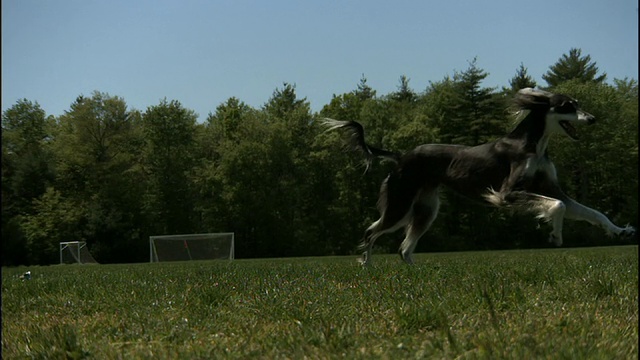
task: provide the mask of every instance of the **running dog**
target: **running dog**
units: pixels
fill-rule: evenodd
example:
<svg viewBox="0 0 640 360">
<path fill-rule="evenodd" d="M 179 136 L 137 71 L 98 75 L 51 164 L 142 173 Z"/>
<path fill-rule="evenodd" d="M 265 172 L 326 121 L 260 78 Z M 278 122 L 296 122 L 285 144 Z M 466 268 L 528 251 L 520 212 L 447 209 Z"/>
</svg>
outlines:
<svg viewBox="0 0 640 360">
<path fill-rule="evenodd" d="M 552 230 L 548 240 L 558 246 L 562 246 L 562 230 L 564 218 L 586 221 L 603 228 L 608 235 L 634 236 L 636 229 L 630 226 L 620 227 L 615 225 L 602 213 L 581 204 L 567 196 L 560 188 L 555 167 L 547 154 L 547 145 L 552 134 L 563 134 L 574 140 L 578 139 L 576 131 L 572 124 L 594 124 L 595 117 L 580 109 L 576 100 L 568 96 L 525 87 L 517 93 L 513 101 L 518 111 L 517 124 L 510 133 L 494 141 L 476 146 L 467 146 L 448 144 L 429 144 L 421 145 L 404 154 L 397 153 L 373 147 L 365 142 L 363 126 L 356 121 L 342 121 L 326 118 L 323 123 L 330 130 L 341 129 L 350 134 L 352 145 L 364 153 L 368 168 L 374 158 L 381 157 L 394 161 L 397 165 L 382 183 L 377 206 L 381 217 L 366 229 L 361 246 L 364 251 L 361 264 L 370 265 L 372 248 L 378 237 L 404 227 L 406 235 L 399 249 L 400 256 L 408 265 L 413 263 L 412 254 L 419 240 L 436 218 L 439 208 L 438 188 L 444 185 L 467 197 L 495 206 L 530 212 L 551 224 Z"/>
</svg>

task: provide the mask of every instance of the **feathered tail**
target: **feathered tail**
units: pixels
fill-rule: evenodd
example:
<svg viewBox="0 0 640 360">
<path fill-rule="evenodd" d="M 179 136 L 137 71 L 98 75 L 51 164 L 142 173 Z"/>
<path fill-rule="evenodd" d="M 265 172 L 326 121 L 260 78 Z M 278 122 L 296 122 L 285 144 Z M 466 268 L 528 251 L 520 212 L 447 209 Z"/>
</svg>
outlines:
<svg viewBox="0 0 640 360">
<path fill-rule="evenodd" d="M 322 124 L 327 127 L 327 131 L 338 129 L 343 129 L 350 135 L 350 143 L 354 149 L 361 151 L 365 156 L 365 162 L 366 166 L 365 173 L 367 172 L 374 158 L 379 157 L 388 159 L 398 163 L 401 154 L 382 149 L 376 148 L 367 144 L 364 137 L 364 129 L 361 124 L 355 121 L 343 121 L 326 118 L 322 122 Z"/>
</svg>

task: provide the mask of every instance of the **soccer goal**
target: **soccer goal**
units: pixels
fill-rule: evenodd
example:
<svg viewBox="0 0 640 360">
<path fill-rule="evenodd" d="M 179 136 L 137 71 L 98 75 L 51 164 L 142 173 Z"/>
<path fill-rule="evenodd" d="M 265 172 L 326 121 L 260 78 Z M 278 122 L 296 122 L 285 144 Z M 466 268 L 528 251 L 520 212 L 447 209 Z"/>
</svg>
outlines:
<svg viewBox="0 0 640 360">
<path fill-rule="evenodd" d="M 165 235 L 159 236 L 150 236 L 150 262 L 180 261 L 221 259 L 230 260 L 234 260 L 234 233 L 210 233 L 206 234 Z"/>
<path fill-rule="evenodd" d="M 74 241 L 70 242 L 62 242 L 59 244 L 60 260 L 60 264 L 96 264 L 98 263 L 93 257 L 90 253 L 87 247 L 86 242 L 82 241 Z"/>
</svg>

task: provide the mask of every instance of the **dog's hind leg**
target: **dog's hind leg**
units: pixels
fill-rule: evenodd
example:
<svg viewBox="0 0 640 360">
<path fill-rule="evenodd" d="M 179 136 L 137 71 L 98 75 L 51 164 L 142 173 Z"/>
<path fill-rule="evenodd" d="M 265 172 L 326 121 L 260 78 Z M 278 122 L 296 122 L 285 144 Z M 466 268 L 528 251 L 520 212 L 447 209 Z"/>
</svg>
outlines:
<svg viewBox="0 0 640 360">
<path fill-rule="evenodd" d="M 378 205 L 381 217 L 369 226 L 365 232 L 361 246 L 364 251 L 360 262 L 365 266 L 371 264 L 371 255 L 374 244 L 377 238 L 386 233 L 393 232 L 407 225 L 410 219 L 413 203 L 416 198 L 416 192 L 410 190 L 406 187 L 398 186 L 390 186 L 389 181 L 393 185 L 397 185 L 396 180 L 388 177 L 382 185 Z"/>
<path fill-rule="evenodd" d="M 398 252 L 402 259 L 409 264 L 413 264 L 413 259 L 412 255 L 419 240 L 429 228 L 435 219 L 439 209 L 439 201 L 437 188 L 427 192 L 423 192 L 418 199 L 414 202 L 411 219 L 408 225 L 405 238 L 401 244 Z"/>
<path fill-rule="evenodd" d="M 365 232 L 361 246 L 364 251 L 362 257 L 359 261 L 364 266 L 370 265 L 373 246 L 377 238 L 386 233 L 394 232 L 404 226 L 406 226 L 409 220 L 410 209 L 410 205 L 408 205 L 404 216 L 398 217 L 397 216 L 391 217 L 385 213 L 376 221 L 369 226 Z"/>
</svg>

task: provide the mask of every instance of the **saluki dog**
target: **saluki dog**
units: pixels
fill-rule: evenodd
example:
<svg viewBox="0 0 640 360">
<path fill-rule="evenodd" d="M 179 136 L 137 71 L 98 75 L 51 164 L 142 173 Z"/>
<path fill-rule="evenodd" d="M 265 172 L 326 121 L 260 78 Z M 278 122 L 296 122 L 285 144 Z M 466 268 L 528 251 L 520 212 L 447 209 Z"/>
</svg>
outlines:
<svg viewBox="0 0 640 360">
<path fill-rule="evenodd" d="M 581 204 L 567 196 L 560 188 L 555 168 L 547 153 L 547 147 L 551 134 L 563 134 L 574 140 L 578 138 L 573 123 L 594 124 L 595 117 L 579 108 L 576 100 L 568 96 L 525 87 L 515 94 L 514 103 L 518 112 L 517 124 L 511 132 L 497 140 L 476 146 L 468 146 L 448 144 L 429 144 L 421 145 L 404 154 L 397 153 L 373 147 L 365 142 L 363 126 L 357 122 L 324 119 L 323 123 L 329 130 L 342 129 L 351 134 L 351 143 L 365 154 L 368 166 L 375 157 L 388 158 L 397 164 L 382 183 L 377 206 L 381 217 L 366 229 L 361 245 L 364 252 L 361 261 L 364 266 L 371 262 L 372 248 L 378 237 L 404 227 L 406 235 L 399 248 L 400 257 L 408 264 L 413 264 L 412 254 L 420 238 L 428 229 L 436 217 L 439 207 L 438 188 L 444 184 L 463 196 L 496 206 L 532 212 L 539 218 L 549 222 L 552 228 L 549 240 L 557 246 L 562 246 L 562 230 L 564 218 L 586 221 L 603 228 L 610 235 L 635 236 L 635 227 L 617 227 L 602 213 Z"/>
</svg>

